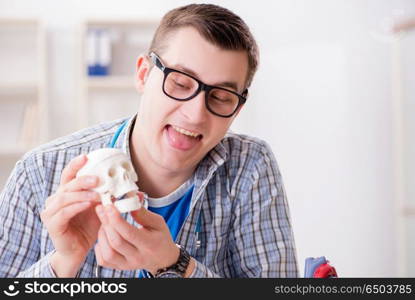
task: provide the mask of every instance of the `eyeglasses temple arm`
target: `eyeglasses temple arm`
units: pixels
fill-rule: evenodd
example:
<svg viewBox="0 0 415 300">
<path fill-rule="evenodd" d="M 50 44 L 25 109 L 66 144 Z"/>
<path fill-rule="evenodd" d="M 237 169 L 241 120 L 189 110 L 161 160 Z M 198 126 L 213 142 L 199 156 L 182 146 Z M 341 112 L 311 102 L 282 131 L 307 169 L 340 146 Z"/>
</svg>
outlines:
<svg viewBox="0 0 415 300">
<path fill-rule="evenodd" d="M 165 67 L 161 62 L 160 58 L 153 52 L 151 52 L 150 55 L 149 55 L 153 63 L 160 69 L 164 71 Z"/>
</svg>

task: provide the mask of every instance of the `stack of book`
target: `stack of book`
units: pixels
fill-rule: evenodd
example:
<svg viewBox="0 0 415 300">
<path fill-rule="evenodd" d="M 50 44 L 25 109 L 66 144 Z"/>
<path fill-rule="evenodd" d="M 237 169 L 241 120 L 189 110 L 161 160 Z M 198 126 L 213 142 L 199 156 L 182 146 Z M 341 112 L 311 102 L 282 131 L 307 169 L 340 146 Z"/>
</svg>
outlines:
<svg viewBox="0 0 415 300">
<path fill-rule="evenodd" d="M 87 34 L 86 53 L 86 57 L 88 69 L 88 76 L 104 76 L 109 75 L 110 70 L 111 56 L 111 38 L 108 30 L 104 29 L 89 29 Z"/>
</svg>

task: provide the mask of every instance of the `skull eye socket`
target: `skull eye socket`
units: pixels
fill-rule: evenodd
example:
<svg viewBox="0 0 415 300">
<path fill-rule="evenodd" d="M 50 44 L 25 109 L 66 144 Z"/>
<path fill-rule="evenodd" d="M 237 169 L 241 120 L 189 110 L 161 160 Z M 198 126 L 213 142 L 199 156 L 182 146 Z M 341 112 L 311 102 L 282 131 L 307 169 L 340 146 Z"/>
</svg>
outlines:
<svg viewBox="0 0 415 300">
<path fill-rule="evenodd" d="M 112 178 L 113 177 L 115 176 L 116 172 L 117 171 L 113 168 L 110 168 L 108 171 L 108 176 Z"/>
<path fill-rule="evenodd" d="M 122 162 L 122 166 L 125 170 L 130 171 L 130 166 L 128 162 L 124 162 L 123 164 Z"/>
</svg>

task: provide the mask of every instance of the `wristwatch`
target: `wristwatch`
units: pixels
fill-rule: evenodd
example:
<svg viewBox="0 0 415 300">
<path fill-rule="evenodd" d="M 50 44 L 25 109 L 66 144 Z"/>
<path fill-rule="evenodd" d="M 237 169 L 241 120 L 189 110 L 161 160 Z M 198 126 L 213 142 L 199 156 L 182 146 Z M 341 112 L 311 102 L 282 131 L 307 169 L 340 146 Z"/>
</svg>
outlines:
<svg viewBox="0 0 415 300">
<path fill-rule="evenodd" d="M 190 261 L 190 256 L 188 252 L 182 247 L 180 245 L 176 245 L 179 247 L 180 252 L 179 257 L 176 263 L 168 267 L 157 270 L 156 274 L 154 274 L 154 278 L 183 278 L 184 276 Z"/>
</svg>

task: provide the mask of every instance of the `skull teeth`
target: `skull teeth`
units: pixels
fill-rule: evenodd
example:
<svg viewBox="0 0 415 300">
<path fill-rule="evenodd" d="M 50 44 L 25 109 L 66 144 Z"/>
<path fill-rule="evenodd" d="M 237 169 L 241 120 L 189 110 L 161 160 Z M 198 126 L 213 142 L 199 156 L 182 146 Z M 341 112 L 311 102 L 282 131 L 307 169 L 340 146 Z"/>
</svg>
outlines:
<svg viewBox="0 0 415 300">
<path fill-rule="evenodd" d="M 175 129 L 174 130 L 185 135 L 190 136 L 196 138 L 200 135 L 200 134 L 192 132 L 176 126 L 171 126 Z"/>
</svg>

